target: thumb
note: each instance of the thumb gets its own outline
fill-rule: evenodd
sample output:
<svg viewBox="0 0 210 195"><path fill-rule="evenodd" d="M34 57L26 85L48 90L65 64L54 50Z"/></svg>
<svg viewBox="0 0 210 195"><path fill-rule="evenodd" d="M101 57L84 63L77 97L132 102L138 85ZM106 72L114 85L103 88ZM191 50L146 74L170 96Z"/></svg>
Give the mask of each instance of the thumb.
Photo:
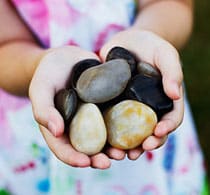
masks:
<svg viewBox="0 0 210 195"><path fill-rule="evenodd" d="M99 53L100 59L103 61L101 62L105 62L106 61L106 57L108 53L109 50L111 49L108 45L107 43L106 45L104 45L101 49Z"/></svg>
<svg viewBox="0 0 210 195"><path fill-rule="evenodd" d="M167 48L165 49L159 49L158 56L156 59L156 64L160 71L162 75L163 79L163 84L164 90L168 96L174 100L176 100L180 98L181 94L181 90L183 79L183 74L181 65L178 52L173 48Z"/></svg>
<svg viewBox="0 0 210 195"><path fill-rule="evenodd" d="M106 57L110 50L115 47L119 46L127 48L126 47L126 46L122 44L118 44L117 42L114 42L114 40L111 40L105 44L100 50L99 54L100 58L103 62L106 61Z"/></svg>

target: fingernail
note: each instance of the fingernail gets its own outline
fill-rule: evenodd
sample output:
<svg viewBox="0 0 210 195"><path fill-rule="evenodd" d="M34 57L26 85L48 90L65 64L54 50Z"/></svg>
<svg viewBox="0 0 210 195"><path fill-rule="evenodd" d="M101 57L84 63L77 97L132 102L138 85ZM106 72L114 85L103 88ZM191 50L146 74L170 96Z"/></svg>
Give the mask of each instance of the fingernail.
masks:
<svg viewBox="0 0 210 195"><path fill-rule="evenodd" d="M51 121L49 121L48 126L49 131L55 136L57 135L57 130L55 124Z"/></svg>
<svg viewBox="0 0 210 195"><path fill-rule="evenodd" d="M172 85L174 85L173 89L174 88L175 95L177 96L178 99L180 96L180 90L179 86L175 83Z"/></svg>

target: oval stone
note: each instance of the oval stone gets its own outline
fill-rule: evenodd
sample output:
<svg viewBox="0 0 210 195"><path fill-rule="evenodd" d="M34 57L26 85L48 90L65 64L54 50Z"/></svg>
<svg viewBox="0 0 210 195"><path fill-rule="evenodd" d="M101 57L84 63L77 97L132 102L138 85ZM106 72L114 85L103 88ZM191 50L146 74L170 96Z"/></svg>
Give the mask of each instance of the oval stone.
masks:
<svg viewBox="0 0 210 195"><path fill-rule="evenodd" d="M157 118L155 112L148 106L137 101L131 100L125 100L114 106L107 112L106 112L104 117L105 121L107 127L108 139L109 144L116 148L123 149L131 149L136 147L140 145L148 136L152 135L154 129L157 123Z"/></svg>
<svg viewBox="0 0 210 195"><path fill-rule="evenodd" d="M148 105L149 106L155 111L159 119L165 114L173 109L173 101L165 94L162 83L161 79L158 77L153 77L146 75L139 74L132 78L127 87L125 91L125 93L128 99L133 99Z"/></svg>
<svg viewBox="0 0 210 195"><path fill-rule="evenodd" d="M58 92L55 96L54 100L56 109L59 111L62 116L64 120L65 124L68 124L72 118L76 111L77 105L77 97L76 93L73 89L67 90L68 89L63 89L59 91Z"/></svg>
<svg viewBox="0 0 210 195"><path fill-rule="evenodd" d="M86 70L82 73L77 82L76 89L78 95L84 102L95 103L102 103L110 100L116 97L122 93L126 87L128 82L131 77L131 73L130 70L129 65L125 60L121 59L116 59L107 62L98 66L93 67Z"/></svg>
<svg viewBox="0 0 210 195"><path fill-rule="evenodd" d="M148 63L141 61L143 62L139 62L137 65L137 67L138 73L143 74L154 77L159 77L161 80L161 75L160 73L155 67Z"/></svg>
<svg viewBox="0 0 210 195"><path fill-rule="evenodd" d="M128 63L130 66L130 67L132 74L134 74L136 70L137 62L137 60L134 54L133 54L129 51L126 49L122 47L116 46L118 47L113 47L109 52L109 53L107 54L106 61L109 61L115 59L125 59Z"/></svg>
<svg viewBox="0 0 210 195"><path fill-rule="evenodd" d="M78 151L84 153L88 155L93 155L101 151L103 148L106 142L107 134L106 127L101 113L96 105L89 103L85 103L87 104L82 104L75 115L70 125L70 141L73 147Z"/></svg>
<svg viewBox="0 0 210 195"><path fill-rule="evenodd" d="M74 65L73 70L72 68L71 78L70 76L71 80L70 82L73 88L76 88L76 83L78 79L82 73L83 72L87 69L91 67L97 66L97 65L101 64L101 62L95 59L87 59L80 61Z"/></svg>

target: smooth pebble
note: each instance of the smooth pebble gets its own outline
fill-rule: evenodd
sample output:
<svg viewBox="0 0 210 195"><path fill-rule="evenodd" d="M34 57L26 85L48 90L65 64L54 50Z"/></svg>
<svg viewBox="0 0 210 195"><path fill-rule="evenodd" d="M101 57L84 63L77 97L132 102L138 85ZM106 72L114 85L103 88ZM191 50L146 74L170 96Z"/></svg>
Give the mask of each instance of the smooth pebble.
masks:
<svg viewBox="0 0 210 195"><path fill-rule="evenodd" d="M137 60L134 54L133 54L129 51L126 49L122 47L116 46L118 47L113 47L109 52L109 53L107 54L106 61L109 61L115 59L125 59L128 63L130 66L130 67L132 74L134 74L136 70L137 62Z"/></svg>
<svg viewBox="0 0 210 195"><path fill-rule="evenodd" d="M70 125L70 141L73 147L78 151L84 153L88 155L93 155L101 151L104 146L106 142L107 137L107 133L106 128L103 117L100 111L96 105L90 103L86 103L81 105L74 117Z"/></svg>
<svg viewBox="0 0 210 195"><path fill-rule="evenodd" d="M116 148L123 149L131 149L136 147L140 145L146 138L152 134L155 127L157 123L157 118L155 112L148 106L137 101L131 100L125 100L112 107L109 111L107 111L104 115L105 122L107 127L108 139L109 144Z"/></svg>
<svg viewBox="0 0 210 195"><path fill-rule="evenodd" d="M132 78L127 87L125 91L125 93L128 99L138 100L138 101L143 103L151 107L156 113L159 119L165 114L173 109L173 101L165 94L162 83L161 79L158 78L160 77L152 77L147 75L139 74Z"/></svg>
<svg viewBox="0 0 210 195"><path fill-rule="evenodd" d="M110 100L116 97L122 93L126 87L129 80L130 80L131 76L131 72L129 66L129 65L125 60L121 59L116 59L107 62L98 66L93 67L86 70L82 73L77 82L76 89L77 92L79 96L84 102L93 103L102 103Z"/></svg>
<svg viewBox="0 0 210 195"><path fill-rule="evenodd" d="M87 69L91 67L97 66L97 65L101 64L101 62L95 59L87 59L80 61L74 65L74 66L71 73L71 82L70 82L72 87L75 88L76 88L76 85L77 81L82 73Z"/></svg>
<svg viewBox="0 0 210 195"><path fill-rule="evenodd" d="M155 67L148 63L142 61L138 63L137 66L138 73L154 77L159 77L161 80L161 75L160 73Z"/></svg>
<svg viewBox="0 0 210 195"><path fill-rule="evenodd" d="M77 107L77 97L76 92L72 89L69 90L65 89L61 89L55 96L55 101L54 99L56 109L59 111L63 118L65 123L69 123L72 118L74 115L76 111Z"/></svg>

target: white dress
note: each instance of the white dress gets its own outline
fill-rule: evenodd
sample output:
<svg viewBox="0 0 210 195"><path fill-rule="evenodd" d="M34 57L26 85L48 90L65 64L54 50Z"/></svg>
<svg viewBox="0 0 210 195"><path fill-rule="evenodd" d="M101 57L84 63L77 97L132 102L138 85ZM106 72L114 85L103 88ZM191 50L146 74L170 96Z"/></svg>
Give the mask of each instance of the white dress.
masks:
<svg viewBox="0 0 210 195"><path fill-rule="evenodd" d="M100 170L89 168L73 168L63 164L50 152L43 139L33 118L30 102L26 99L19 98L8 94L0 89L0 195L4 193L19 195L40 195L44 194L63 195L188 195L201 194L204 187L205 173L203 158L198 141L189 106L185 100L185 113L183 123L175 132L170 135L166 144L162 147L156 150L149 152L145 152L138 160L132 161L126 159L122 161L113 161L110 169L106 170ZM135 18L135 1L131 0L22 0L12 0L22 18L31 29L43 47L54 47L71 44L80 46L80 47L97 52L104 43L114 34L130 26Z"/></svg>

